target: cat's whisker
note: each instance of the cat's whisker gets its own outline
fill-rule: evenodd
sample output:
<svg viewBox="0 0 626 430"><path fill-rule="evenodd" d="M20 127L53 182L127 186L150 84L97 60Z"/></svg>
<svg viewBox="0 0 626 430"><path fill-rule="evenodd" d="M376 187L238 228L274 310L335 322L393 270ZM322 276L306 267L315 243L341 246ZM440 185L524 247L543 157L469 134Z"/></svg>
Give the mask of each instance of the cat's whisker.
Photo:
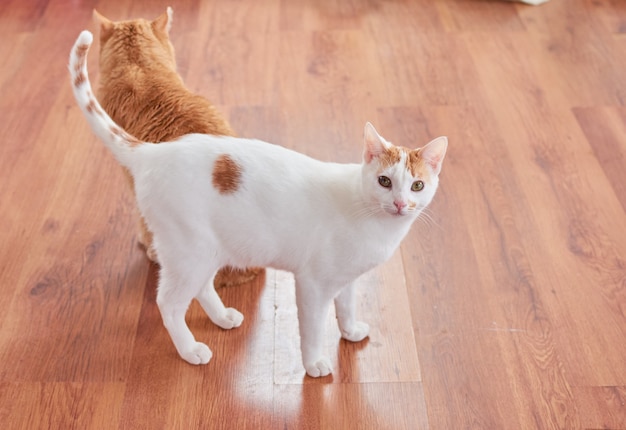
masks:
<svg viewBox="0 0 626 430"><path fill-rule="evenodd" d="M423 208L422 211L418 217L418 220L423 223L427 226L433 226L438 228L442 230L443 231L444 230L442 226L437 222L429 208Z"/></svg>
<svg viewBox="0 0 626 430"><path fill-rule="evenodd" d="M351 214L356 220L366 219L379 213L383 210L379 205L375 204L371 204L362 202L355 203L356 208Z"/></svg>

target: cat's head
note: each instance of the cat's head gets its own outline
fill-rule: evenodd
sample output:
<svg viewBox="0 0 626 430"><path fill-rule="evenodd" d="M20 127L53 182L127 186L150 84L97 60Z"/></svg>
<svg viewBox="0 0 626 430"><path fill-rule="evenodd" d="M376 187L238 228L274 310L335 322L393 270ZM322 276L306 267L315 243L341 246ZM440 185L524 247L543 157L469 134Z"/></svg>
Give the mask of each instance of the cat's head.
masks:
<svg viewBox="0 0 626 430"><path fill-rule="evenodd" d="M371 124L367 123L365 127L363 162L363 190L371 212L400 217L404 216L415 217L430 203L435 194L438 185L440 172L447 147L447 137L438 137L420 149L410 149L392 144L379 135Z"/></svg>
<svg viewBox="0 0 626 430"><path fill-rule="evenodd" d="M152 64L168 67L175 71L176 66L174 49L169 38L169 31L171 27L173 12L169 6L166 11L153 21L142 19L114 22L103 16L94 9L93 14L94 19L100 26L100 66L104 71L132 64L140 64L144 66Z"/></svg>

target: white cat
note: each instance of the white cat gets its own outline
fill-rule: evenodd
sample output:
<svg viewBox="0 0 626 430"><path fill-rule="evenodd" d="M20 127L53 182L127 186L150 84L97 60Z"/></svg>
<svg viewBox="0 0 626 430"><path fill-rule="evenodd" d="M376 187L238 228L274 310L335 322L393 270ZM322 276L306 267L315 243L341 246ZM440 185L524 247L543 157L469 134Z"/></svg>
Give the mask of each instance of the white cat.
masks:
<svg viewBox="0 0 626 430"><path fill-rule="evenodd" d="M339 326L343 338L356 343L368 336L369 326L355 317L355 279L386 260L393 254L415 220L432 199L438 186L438 177L447 146L446 137L437 138L421 149L411 150L393 145L379 136L371 124L366 124L363 164L341 164L321 162L285 148L260 141L198 134L186 135L174 141L156 145L140 142L116 125L102 109L93 95L87 73L86 57L93 38L90 32L84 30L76 41L70 57L70 69L74 94L94 132L133 175L138 205L152 232L161 265L157 301L164 323L181 357L192 364L205 364L212 358L212 351L204 344L196 341L184 320L190 301L196 298L214 323L226 329L239 326L244 318L237 310L225 307L214 289L212 279L218 268L228 265L236 267L268 266L294 272L302 357L307 374L315 378L332 373L331 364L323 350L323 326L333 299Z"/></svg>

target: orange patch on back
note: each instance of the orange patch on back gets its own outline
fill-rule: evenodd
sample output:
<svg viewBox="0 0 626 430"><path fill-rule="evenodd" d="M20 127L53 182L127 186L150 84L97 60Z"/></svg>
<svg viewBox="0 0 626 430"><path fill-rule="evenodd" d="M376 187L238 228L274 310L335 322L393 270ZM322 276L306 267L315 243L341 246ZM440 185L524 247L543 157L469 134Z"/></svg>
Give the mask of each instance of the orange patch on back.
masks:
<svg viewBox="0 0 626 430"><path fill-rule="evenodd" d="M222 194L231 194L238 190L241 181L242 169L228 154L221 154L214 163L212 178L213 186Z"/></svg>

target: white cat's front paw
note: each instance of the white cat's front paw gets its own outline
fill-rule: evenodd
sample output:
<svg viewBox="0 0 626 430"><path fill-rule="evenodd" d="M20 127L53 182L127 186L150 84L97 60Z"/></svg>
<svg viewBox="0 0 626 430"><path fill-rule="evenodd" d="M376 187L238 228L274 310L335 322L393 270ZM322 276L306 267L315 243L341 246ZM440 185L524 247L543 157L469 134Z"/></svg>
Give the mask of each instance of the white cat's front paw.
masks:
<svg viewBox="0 0 626 430"><path fill-rule="evenodd" d="M244 317L242 313L233 308L226 308L224 314L220 318L215 320L215 324L224 329L230 329L238 327L242 324Z"/></svg>
<svg viewBox="0 0 626 430"><path fill-rule="evenodd" d="M181 357L186 361L191 364L197 365L202 364L207 364L211 360L212 356L212 352L206 344L199 342L195 342L190 349L180 353Z"/></svg>
<svg viewBox="0 0 626 430"><path fill-rule="evenodd" d="M368 336L370 327L366 322L357 321L352 327L348 328L344 328L341 330L342 338L352 342L360 342Z"/></svg>
<svg viewBox="0 0 626 430"><path fill-rule="evenodd" d="M312 377L323 377L328 375L332 373L332 366L330 360L326 357L322 357L313 363L305 364L306 373Z"/></svg>

